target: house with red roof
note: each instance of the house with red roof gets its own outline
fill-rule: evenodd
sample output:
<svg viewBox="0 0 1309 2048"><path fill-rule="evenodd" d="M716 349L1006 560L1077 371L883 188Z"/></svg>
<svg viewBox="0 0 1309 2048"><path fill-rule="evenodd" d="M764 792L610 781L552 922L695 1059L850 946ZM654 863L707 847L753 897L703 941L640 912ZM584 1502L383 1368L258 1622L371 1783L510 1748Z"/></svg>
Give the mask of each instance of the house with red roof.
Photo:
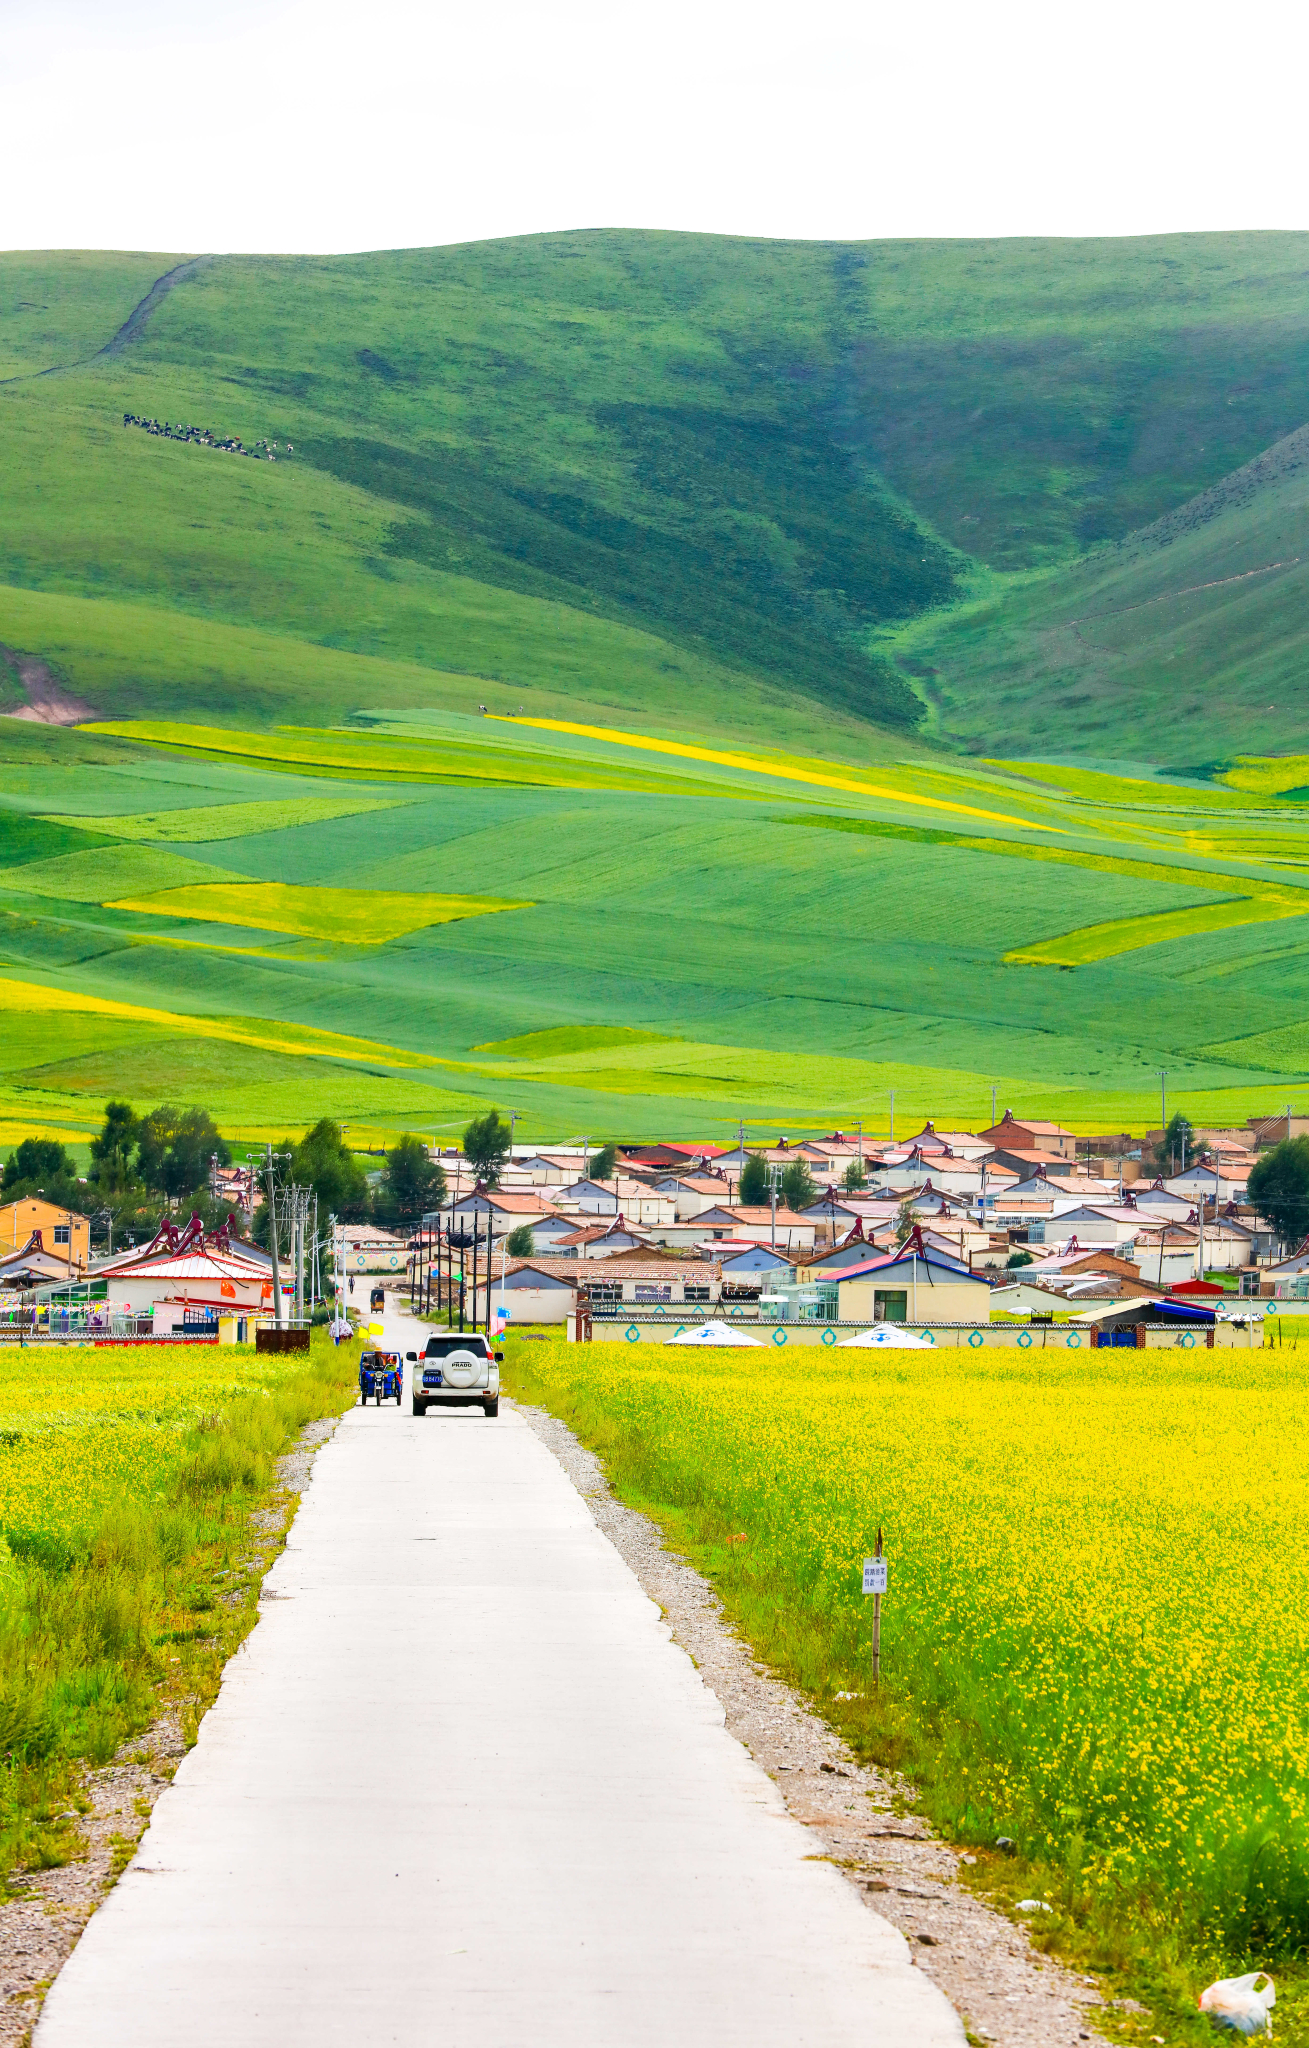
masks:
<svg viewBox="0 0 1309 2048"><path fill-rule="evenodd" d="M1031 1118L1016 1119L1011 1109L1006 1109L1004 1116L999 1123L977 1134L978 1138L997 1152L1016 1149L1031 1152L1038 1152L1071 1160L1075 1158L1077 1144L1076 1135L1053 1122Z"/></svg>
<svg viewBox="0 0 1309 2048"><path fill-rule="evenodd" d="M138 1315L153 1313L155 1334L179 1331L227 1314L247 1317L274 1314L272 1275L262 1257L251 1256L223 1229L208 1237L199 1218L194 1216L182 1232L168 1222L148 1245L115 1256L98 1264L93 1277L105 1280L111 1301ZM283 1313L289 1311L295 1289L289 1267L282 1276Z"/></svg>

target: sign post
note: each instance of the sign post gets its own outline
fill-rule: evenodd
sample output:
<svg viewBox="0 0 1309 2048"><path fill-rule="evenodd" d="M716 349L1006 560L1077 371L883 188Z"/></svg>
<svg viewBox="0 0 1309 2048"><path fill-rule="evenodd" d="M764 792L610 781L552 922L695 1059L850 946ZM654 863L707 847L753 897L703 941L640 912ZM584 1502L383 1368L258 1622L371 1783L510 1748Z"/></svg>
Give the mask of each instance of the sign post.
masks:
<svg viewBox="0 0 1309 2048"><path fill-rule="evenodd" d="M863 1573L863 1592L865 1596L872 1595L874 1600L872 1663L874 1688L880 1688L880 1639L882 1598L888 1587L888 1560L884 1557L882 1531L878 1529L875 1556L864 1560Z"/></svg>

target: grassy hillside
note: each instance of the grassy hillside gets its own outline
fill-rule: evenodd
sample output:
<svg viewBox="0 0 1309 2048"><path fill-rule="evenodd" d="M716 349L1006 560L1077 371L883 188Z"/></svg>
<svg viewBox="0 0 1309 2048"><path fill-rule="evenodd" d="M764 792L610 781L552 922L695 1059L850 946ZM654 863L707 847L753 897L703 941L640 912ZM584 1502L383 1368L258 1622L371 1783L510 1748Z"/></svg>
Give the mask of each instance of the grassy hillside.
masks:
<svg viewBox="0 0 1309 2048"><path fill-rule="evenodd" d="M362 706L470 708L489 694L558 715L601 705L612 719L676 730L692 705L697 729L796 739L807 721L820 752L867 745L869 726L911 734L931 697L942 737L975 740L994 703L1006 733L1050 700L1050 669L1005 646L1036 600L1009 579L1056 569L1173 511L1309 419L1305 236L1185 236L1134 241L820 245L607 231L351 258L219 258L186 272L119 354L94 357L124 319L131 292L176 259L0 258L0 340L41 375L0 387L0 640L47 658L73 687L110 714L214 715L234 723L345 716ZM281 443L278 463L250 462L121 427L123 411ZM1073 749L1136 759L1143 751L1140 691L1131 677ZM999 642L940 655L935 623L980 592L1000 605ZM1286 735L1251 692L1247 750L1271 752ZM1150 670L1165 733L1185 714L1187 692ZM1260 645L1284 647L1296 607L1272 597ZM17 311L65 264L37 329ZM1150 669L1149 636L1123 653Z"/></svg>
<svg viewBox="0 0 1309 2048"><path fill-rule="evenodd" d="M0 383L87 361L109 343L160 276L177 265L179 258L138 252L58 251L9 253L0 258Z"/></svg>
<svg viewBox="0 0 1309 2048"><path fill-rule="evenodd" d="M851 429L881 471L951 543L995 570L1018 571L1057 563L1100 541L1116 541L1204 490L1309 418L1309 239L1301 234L1246 233L1155 237L870 245L862 252L870 329L851 354Z"/></svg>
<svg viewBox="0 0 1309 2048"><path fill-rule="evenodd" d="M1114 755L1131 746L1137 759L1210 765L1249 752L1252 733L1276 734L1276 752L1304 749L1309 714L1302 682L1309 645L1309 433L1301 430L1157 523L1068 567L932 621L912 635L912 659L938 712L940 726L975 751Z"/></svg>

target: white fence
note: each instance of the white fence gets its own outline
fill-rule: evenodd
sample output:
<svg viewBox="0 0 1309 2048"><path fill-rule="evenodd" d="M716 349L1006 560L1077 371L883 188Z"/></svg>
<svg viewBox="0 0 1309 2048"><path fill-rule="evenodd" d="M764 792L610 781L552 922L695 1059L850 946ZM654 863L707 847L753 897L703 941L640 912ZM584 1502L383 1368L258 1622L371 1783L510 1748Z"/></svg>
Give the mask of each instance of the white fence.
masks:
<svg viewBox="0 0 1309 2048"><path fill-rule="evenodd" d="M1265 1342L1261 1325L1253 1319L1187 1328L1174 1324L1150 1324L1115 1332L1066 1325L988 1324L895 1325L937 1348L1006 1348L1064 1351L1116 1348L1259 1348ZM762 1344L775 1349L816 1345L830 1349L868 1327L867 1323L799 1322L772 1325L752 1319L741 1323L742 1330ZM592 1313L592 1341L658 1344L707 1320L703 1317L608 1316Z"/></svg>

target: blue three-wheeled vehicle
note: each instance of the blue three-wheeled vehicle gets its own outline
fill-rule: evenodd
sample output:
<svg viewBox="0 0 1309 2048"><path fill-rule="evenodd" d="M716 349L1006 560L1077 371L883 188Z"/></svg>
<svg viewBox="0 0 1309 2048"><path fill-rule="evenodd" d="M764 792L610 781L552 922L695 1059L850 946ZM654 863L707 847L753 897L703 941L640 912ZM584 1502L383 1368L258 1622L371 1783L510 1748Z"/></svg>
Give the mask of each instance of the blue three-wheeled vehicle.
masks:
<svg viewBox="0 0 1309 2048"><path fill-rule="evenodd" d="M383 1399L394 1399L398 1407L401 1403L403 1390L403 1365L400 1353L366 1349L361 1355L359 1363L360 1404L365 1406L371 1396L379 1407Z"/></svg>

